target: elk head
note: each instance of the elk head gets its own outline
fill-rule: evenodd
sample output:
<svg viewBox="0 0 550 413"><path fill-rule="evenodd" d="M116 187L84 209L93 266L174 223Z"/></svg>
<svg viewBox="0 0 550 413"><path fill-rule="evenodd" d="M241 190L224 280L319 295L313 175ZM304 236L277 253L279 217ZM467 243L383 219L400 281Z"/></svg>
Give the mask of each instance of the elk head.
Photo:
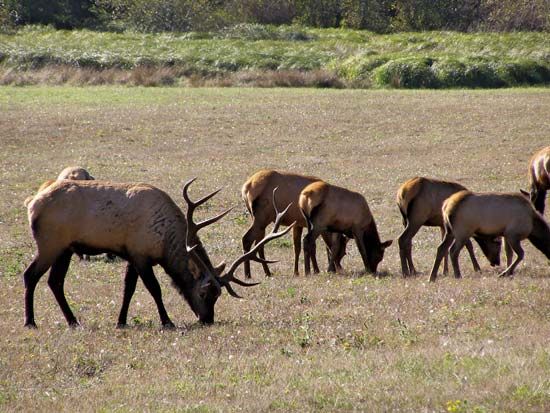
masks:
<svg viewBox="0 0 550 413"><path fill-rule="evenodd" d="M189 299L190 306L198 317L201 323L210 324L214 322L214 305L225 287L230 295L237 298L241 298L232 287L231 282L246 287L257 285L259 283L247 283L234 276L238 266L248 260L256 261L262 263L273 263L277 261L264 260L255 255L262 246L275 239L283 236L289 232L295 224L295 222L284 230L278 232L281 220L290 207L290 203L282 212L277 210L275 200L276 187L273 193L273 203L276 213L276 219L272 231L268 234L249 251L237 258L226 271L223 263L216 267L213 266L197 234L199 230L217 221L230 212L232 207L216 216L197 223L193 222L193 214L196 208L206 202L220 191L219 189L205 196L197 201L192 201L188 194L189 187L196 178L194 178L184 184L183 191L183 196L188 206L186 216L187 225L186 244L187 251L193 261L201 269L201 276L194 284Z"/></svg>

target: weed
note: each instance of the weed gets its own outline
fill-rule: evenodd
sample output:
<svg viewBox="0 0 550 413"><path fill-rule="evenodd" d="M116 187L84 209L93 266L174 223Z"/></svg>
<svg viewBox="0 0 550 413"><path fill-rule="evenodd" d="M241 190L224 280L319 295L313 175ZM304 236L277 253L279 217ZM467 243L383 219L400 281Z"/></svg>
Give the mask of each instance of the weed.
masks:
<svg viewBox="0 0 550 413"><path fill-rule="evenodd" d="M312 338L313 332L311 326L311 316L306 312L299 321L299 325L297 330L293 330L293 334L294 340L297 345L302 348L306 348L312 345L313 336Z"/></svg>
<svg viewBox="0 0 550 413"><path fill-rule="evenodd" d="M398 318L393 322L394 326L397 330L401 339L408 345L414 344L419 340L416 334L404 321Z"/></svg>

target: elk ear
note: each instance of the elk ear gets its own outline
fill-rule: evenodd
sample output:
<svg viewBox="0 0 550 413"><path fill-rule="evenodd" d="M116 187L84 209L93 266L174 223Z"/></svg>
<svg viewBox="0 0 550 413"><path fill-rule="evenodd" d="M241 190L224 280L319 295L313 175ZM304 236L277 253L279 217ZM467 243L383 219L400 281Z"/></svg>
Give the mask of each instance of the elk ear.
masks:
<svg viewBox="0 0 550 413"><path fill-rule="evenodd" d="M381 245L383 249L386 249L387 248L392 244L393 240L390 240L383 242Z"/></svg>
<svg viewBox="0 0 550 413"><path fill-rule="evenodd" d="M214 269L217 275L221 275L223 272L226 266L226 263L222 261L221 263L214 267Z"/></svg>
<svg viewBox="0 0 550 413"><path fill-rule="evenodd" d="M530 193L522 189L520 189L520 193L527 197L528 198L530 198Z"/></svg>

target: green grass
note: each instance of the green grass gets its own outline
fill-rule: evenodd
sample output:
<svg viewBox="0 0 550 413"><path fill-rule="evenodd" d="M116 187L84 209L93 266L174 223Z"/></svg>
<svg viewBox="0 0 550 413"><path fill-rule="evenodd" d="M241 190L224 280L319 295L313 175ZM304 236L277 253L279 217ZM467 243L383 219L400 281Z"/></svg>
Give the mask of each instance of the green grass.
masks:
<svg viewBox="0 0 550 413"><path fill-rule="evenodd" d="M464 279L441 276L434 285L427 281L440 236L435 228L423 228L413 240L413 257L421 276L402 279L396 242L388 249L380 266L386 277L365 276L357 248L350 242L343 263L345 274L294 277L291 237L266 246L266 258L280 261L272 266L274 277L264 278L260 264L252 264L254 288L236 287L244 299L238 301L224 292L216 304L216 323L203 328L158 265L155 269L167 310L178 329L161 331L155 303L140 281L131 304L127 330L114 329L122 295L124 263L72 259L64 290L82 328L68 328L44 276L36 288L35 307L38 330L23 329L23 284L20 275L36 251L22 203L45 180L56 176L66 165L81 164L99 179L148 182L164 190L180 205L184 204L181 195L182 182L197 175L192 197L223 188L198 215L200 220L235 205L228 217L201 232L202 242L215 263L234 260L241 251L241 237L251 223L240 196L241 185L256 169L272 167L320 176L330 182L356 190L366 197L382 238L395 240L403 229L394 194L401 183L415 174L457 180L475 191L514 191L527 185L527 161L536 148L548 145L550 94L547 88L433 91L200 88L55 87L0 87L0 122L3 127L0 156L0 330L0 412L33 411L300 412L334 411L467 412L545 412L550 410L550 266L545 256L524 241L525 257L514 278L503 280L478 252L482 273L474 273L465 252L460 256ZM324 248L319 243L319 265L325 269Z"/></svg>
<svg viewBox="0 0 550 413"><path fill-rule="evenodd" d="M450 32L403 33L379 35L368 32L342 29L298 29L290 27L246 26L220 33L155 34L94 32L85 30L73 31L62 31L41 27L27 27L12 35L0 35L0 58L5 68L35 69L50 65L68 65L84 68L119 68L127 70L142 66L177 68L180 76L222 76L237 72L258 71L311 71L320 70L332 72L349 86L432 87L494 87L545 84L550 83L550 40L546 33L477 33L469 34Z"/></svg>

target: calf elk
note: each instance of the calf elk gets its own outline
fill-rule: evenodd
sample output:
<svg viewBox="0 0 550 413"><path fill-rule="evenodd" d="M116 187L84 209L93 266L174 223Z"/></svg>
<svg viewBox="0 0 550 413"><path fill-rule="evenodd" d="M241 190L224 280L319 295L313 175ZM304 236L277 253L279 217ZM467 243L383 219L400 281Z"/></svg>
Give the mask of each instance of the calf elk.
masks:
<svg viewBox="0 0 550 413"><path fill-rule="evenodd" d="M412 239L422 226L439 227L443 238L445 232L443 218L441 209L444 201L453 194L467 189L458 183L421 177L415 177L402 184L397 192L397 204L402 215L405 228L398 240L402 272L403 276L413 275L417 273L412 260ZM474 236L491 265L495 266L500 264L500 258L501 242L497 239ZM467 239L466 245L475 271L480 270L471 242ZM444 273L448 272L447 253L444 257Z"/></svg>
<svg viewBox="0 0 550 413"><path fill-rule="evenodd" d="M118 320L118 326L126 326L128 308L139 276L156 303L162 325L166 327L173 327L162 300L161 289L151 267L161 265L202 323L212 323L214 319L214 306L224 286L232 296L238 296L231 286L231 282L244 286L252 286L257 284L244 282L234 277L237 267L246 260L265 262L255 255L264 244L287 233L292 227L277 233L285 212L277 213L273 231L257 243L255 247L235 260L227 272L221 275L224 266L214 267L197 234L200 229L217 221L230 211L225 211L217 216L199 223L193 222L193 211L217 193L212 193L195 202L191 201L187 192L192 180L184 184L183 195L188 206L186 216L166 193L152 186L144 184L126 184L95 181L60 180L55 182L37 194L28 204L28 218L37 247L37 253L23 275L25 287L25 326L36 327L33 307L35 287L43 274L51 267L48 283L69 325L79 325L64 295L64 281L73 253L96 254L110 252L128 261L124 282L123 301Z"/></svg>
<svg viewBox="0 0 550 413"><path fill-rule="evenodd" d="M244 235L242 239L243 251L248 251L254 243L262 239L265 233L265 228L276 218L272 204L272 193L277 189L277 207L290 204L290 208L280 224L289 226L292 222L297 222L293 229L294 258L294 274L299 275L298 267L301 248L301 237L303 229L307 224L298 207L298 202L300 191L312 182L320 181L318 178L274 170L260 170L247 179L242 188L242 198L253 219L251 226ZM322 236L327 246L327 254L329 258L329 271L341 270L341 260L345 254L346 239L343 235L323 232ZM250 262L245 262L244 269L246 278L250 278ZM263 268L266 275L271 275L268 265L263 263ZM264 250L260 247L259 256L264 259Z"/></svg>
<svg viewBox="0 0 550 413"><path fill-rule="evenodd" d="M308 232L304 239L305 270L306 274L310 274L310 260L316 269L315 256L315 240L321 233L326 231L339 233L355 239L357 245L365 267L368 272L376 273L378 265L383 258L384 251L393 241L381 242L379 236L375 222L364 197L358 193L321 181L317 181L310 184L302 190L299 199L299 205L308 227Z"/></svg>
<svg viewBox="0 0 550 413"><path fill-rule="evenodd" d="M503 236L506 244L507 268L499 275L504 276L511 275L524 256L520 241L526 238L550 260L550 228L543 218L523 195L518 193L474 193L467 191L460 191L447 199L444 203L442 208L445 230L445 236L438 249L431 274L430 281L435 281L442 257L452 244L450 254L455 277L461 277L458 259L461 248L470 237L475 234L492 237ZM517 258L512 263L513 251L517 254Z"/></svg>

